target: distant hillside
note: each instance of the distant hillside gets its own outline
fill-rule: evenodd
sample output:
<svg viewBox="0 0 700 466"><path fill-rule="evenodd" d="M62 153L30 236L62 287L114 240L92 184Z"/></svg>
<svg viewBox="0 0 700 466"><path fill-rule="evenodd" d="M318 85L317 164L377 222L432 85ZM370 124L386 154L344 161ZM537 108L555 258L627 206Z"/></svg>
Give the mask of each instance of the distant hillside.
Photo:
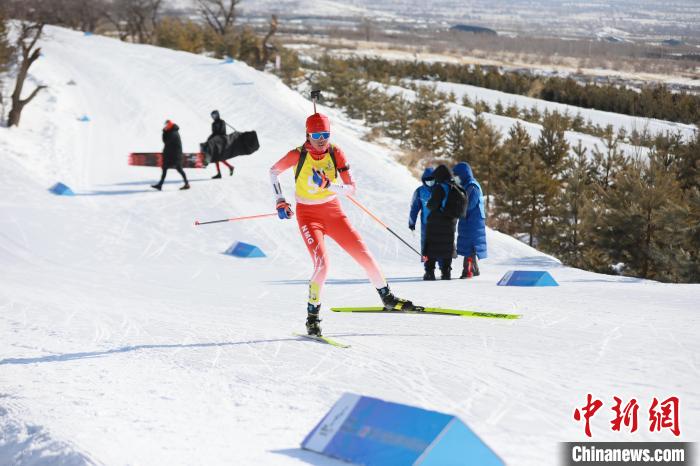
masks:
<svg viewBox="0 0 700 466"><path fill-rule="evenodd" d="M496 31L485 27L470 25L463 24L457 24L449 29L453 31L466 32L477 34L493 35L497 35Z"/></svg>

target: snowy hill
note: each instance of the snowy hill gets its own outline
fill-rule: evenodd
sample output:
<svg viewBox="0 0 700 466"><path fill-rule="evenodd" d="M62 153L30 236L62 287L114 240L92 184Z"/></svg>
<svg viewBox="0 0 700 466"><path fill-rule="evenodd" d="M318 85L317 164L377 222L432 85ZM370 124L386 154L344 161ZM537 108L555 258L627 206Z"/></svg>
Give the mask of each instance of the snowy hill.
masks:
<svg viewBox="0 0 700 466"><path fill-rule="evenodd" d="M448 93L453 92L459 102L466 96L474 101L483 101L493 107L500 103L505 108L512 105L520 110L536 108L542 114L546 111L569 115L573 117L579 115L586 121L604 128L610 124L616 133L623 128L628 134L636 131L641 133L647 131L651 134L679 134L685 141L693 138L698 129L693 125L648 118L638 117L585 108L538 99L469 85L443 82L434 83L429 81L417 80L416 84L427 85L435 85L438 91Z"/></svg>
<svg viewBox="0 0 700 466"><path fill-rule="evenodd" d="M458 415L510 465L555 464L560 441L585 440L583 426L571 417L590 392L610 404L613 396L638 399L643 407L654 397L678 396L681 401L681 440L697 440L700 435L698 285L672 285L589 273L561 266L559 262L497 232L488 231L490 258L482 262L482 275L474 280L424 283L419 259L350 203L343 201L347 213L377 258L396 293L427 305L524 314L522 319L512 322L411 315L344 315L327 312L331 305L377 305L379 300L360 269L331 242L331 275L323 299L324 332L353 345L345 350L299 340L290 334L303 329L310 261L294 221L266 219L194 228L193 221L272 212L274 205L267 169L301 139L311 104L276 79L239 63L229 64L194 55L48 27L42 58L32 68L32 79L51 86L26 108L20 128L0 128L0 147L4 162L0 177L0 464L151 464L330 465L343 464L299 449L299 443L343 392L353 392ZM216 107L234 128L258 130L262 148L252 156L234 159L235 176L210 181L213 170L189 170L192 190L179 192L180 177L171 172L162 193L148 188L159 176L159 169L126 166L128 152L161 150L160 130L166 117L180 124L185 150L195 150L209 133L209 112ZM332 118L333 140L347 152L358 187L357 198L417 246L406 226L410 197L418 182L385 149L360 140L363 132L330 109L323 109ZM504 272L515 269L548 269L562 286L536 289L496 287ZM670 432L612 433L607 414L592 418L593 440L677 440ZM257 244L268 256L263 259L236 259L221 253L237 240ZM46 190L58 180L70 185L78 196L59 198ZM292 174L286 172L282 189L292 198Z"/></svg>

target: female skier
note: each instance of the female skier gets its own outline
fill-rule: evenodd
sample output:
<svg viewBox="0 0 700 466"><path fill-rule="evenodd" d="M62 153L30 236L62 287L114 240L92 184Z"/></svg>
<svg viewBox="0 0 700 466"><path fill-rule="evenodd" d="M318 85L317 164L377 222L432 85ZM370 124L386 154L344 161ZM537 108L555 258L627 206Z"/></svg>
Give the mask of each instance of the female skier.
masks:
<svg viewBox="0 0 700 466"><path fill-rule="evenodd" d="M313 261L314 270L310 280L306 327L309 335L321 335L319 315L321 291L327 276L327 253L324 241L325 235L329 236L364 268L370 281L377 290L386 310L410 310L415 308L410 301L400 299L393 295L375 260L358 233L352 226L343 211L338 196L354 195L356 189L345 155L339 147L329 143L330 133L330 123L328 117L317 112L306 119L306 142L300 147L291 150L271 167L270 173L279 219L290 219L294 214L289 203L285 201L277 175L295 166L295 189L298 227Z"/></svg>

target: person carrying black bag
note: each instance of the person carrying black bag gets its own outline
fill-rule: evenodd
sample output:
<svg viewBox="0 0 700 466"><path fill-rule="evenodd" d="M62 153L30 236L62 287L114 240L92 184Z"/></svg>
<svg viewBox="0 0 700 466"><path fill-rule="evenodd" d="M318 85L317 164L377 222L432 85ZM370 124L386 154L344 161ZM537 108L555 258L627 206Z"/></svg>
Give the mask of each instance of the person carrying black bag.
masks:
<svg viewBox="0 0 700 466"><path fill-rule="evenodd" d="M182 161L183 155L181 138L180 138L178 125L167 119L163 131L162 138L164 145L162 152L162 174L159 182L151 187L160 191L166 177L168 168L175 168L182 177L185 183L179 190L186 190L190 188L186 175L182 167Z"/></svg>
<svg viewBox="0 0 700 466"><path fill-rule="evenodd" d="M451 265L454 253L455 232L458 218L464 215L464 211L466 207L466 197L462 189L453 182L451 173L445 165L439 165L433 173L435 184L432 188L431 196L427 204L430 214L427 219L426 236L422 254L428 258L425 265L426 274L423 278L427 280L435 279L434 271L436 262L440 261L441 280L451 280Z"/></svg>
<svg viewBox="0 0 700 466"><path fill-rule="evenodd" d="M224 120L220 118L218 110L211 111L211 116L213 120L212 125L212 134L208 137L207 142L216 137L222 137L222 142L220 145L220 150L223 151L228 143L226 137L227 135L226 124ZM228 167L230 176L232 176L234 172L234 167L225 160L215 160L217 174L212 177L212 179L221 179L222 177L219 163L222 163Z"/></svg>

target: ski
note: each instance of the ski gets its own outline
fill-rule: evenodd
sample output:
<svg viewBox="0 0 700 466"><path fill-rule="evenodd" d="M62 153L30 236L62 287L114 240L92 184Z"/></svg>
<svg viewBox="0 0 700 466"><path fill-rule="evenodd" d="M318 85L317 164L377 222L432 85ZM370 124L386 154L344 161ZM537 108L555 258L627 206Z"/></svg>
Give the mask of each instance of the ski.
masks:
<svg viewBox="0 0 700 466"><path fill-rule="evenodd" d="M413 310L388 310L382 307L335 307L330 309L334 312L373 313L388 313L423 314L448 315L466 317L495 318L496 319L517 319L522 316L518 314L493 313L472 311L427 307L415 306Z"/></svg>
<svg viewBox="0 0 700 466"><path fill-rule="evenodd" d="M300 337L336 347L341 348L349 348L350 345L339 342L324 336L318 336L299 333L293 333L294 336Z"/></svg>

